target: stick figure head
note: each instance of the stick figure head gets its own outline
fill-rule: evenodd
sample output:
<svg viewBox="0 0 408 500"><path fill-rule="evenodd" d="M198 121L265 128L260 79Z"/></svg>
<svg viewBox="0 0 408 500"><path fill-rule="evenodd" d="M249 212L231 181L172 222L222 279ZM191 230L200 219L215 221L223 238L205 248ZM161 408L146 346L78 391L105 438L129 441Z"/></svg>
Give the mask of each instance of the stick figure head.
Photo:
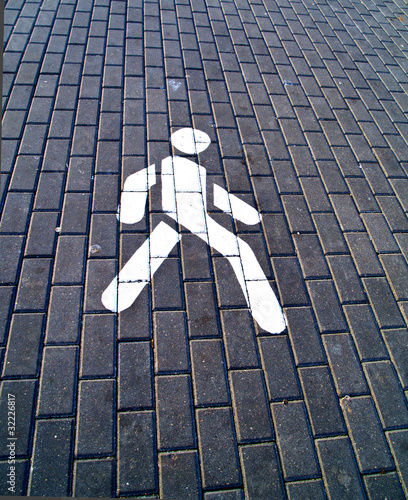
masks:
<svg viewBox="0 0 408 500"><path fill-rule="evenodd" d="M184 128L179 130L171 135L171 142L174 147L183 152L187 154L195 154L204 151L208 147L211 142L210 137L206 133L196 129L188 128Z"/></svg>

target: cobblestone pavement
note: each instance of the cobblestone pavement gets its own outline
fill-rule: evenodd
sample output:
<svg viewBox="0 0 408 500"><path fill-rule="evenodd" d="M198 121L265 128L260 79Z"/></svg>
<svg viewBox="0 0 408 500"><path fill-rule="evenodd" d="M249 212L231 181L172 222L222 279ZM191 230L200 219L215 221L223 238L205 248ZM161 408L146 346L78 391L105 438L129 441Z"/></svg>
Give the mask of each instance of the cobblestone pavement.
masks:
<svg viewBox="0 0 408 500"><path fill-rule="evenodd" d="M39 1L8 0L5 4L3 82L1 265L0 280L2 389L0 443L1 492L26 495L224 500L247 499L400 499L408 495L408 318L408 4L402 0L49 0ZM119 224L117 214L121 186L129 175L155 163L158 175L162 159L171 154L170 134L183 127L194 127L210 135L212 144L195 159L207 169L208 209L213 219L249 243L282 304L289 328L279 335L270 335L255 323L227 259L182 227L183 237L132 306L118 315L103 308L100 295L154 227L170 218L161 212L161 179L148 193L148 213L136 224ZM234 194L262 213L262 222L248 227L213 205L213 184ZM17 441L11 440L6 414L15 407ZM13 470L7 459L17 457Z"/></svg>

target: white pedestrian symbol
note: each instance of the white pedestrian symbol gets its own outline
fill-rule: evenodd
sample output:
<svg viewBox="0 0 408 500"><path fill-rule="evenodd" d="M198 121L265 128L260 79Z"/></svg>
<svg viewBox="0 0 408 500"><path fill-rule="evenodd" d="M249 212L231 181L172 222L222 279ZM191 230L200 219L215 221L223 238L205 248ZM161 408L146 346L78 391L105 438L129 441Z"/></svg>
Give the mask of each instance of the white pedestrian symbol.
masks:
<svg viewBox="0 0 408 500"><path fill-rule="evenodd" d="M162 162L162 206L163 212L203 240L229 260L253 317L263 329L271 333L280 333L286 328L285 319L282 310L272 289L253 251L247 243L214 221L207 212L206 195L206 169L184 157L175 156L165 158ZM182 236L165 222L160 222L147 239L137 250L102 294L102 303L108 309L114 312L120 312L130 307L178 242ZM121 197L118 216L121 223L134 224L142 219L145 211L148 191L156 182L155 164L129 176L126 180ZM255 209L234 195L230 194L218 185L214 185L214 205L235 218L249 225L260 223L261 215ZM172 134L171 142L174 147L187 154L194 154L204 151L212 142L205 132L190 128L184 128Z"/></svg>

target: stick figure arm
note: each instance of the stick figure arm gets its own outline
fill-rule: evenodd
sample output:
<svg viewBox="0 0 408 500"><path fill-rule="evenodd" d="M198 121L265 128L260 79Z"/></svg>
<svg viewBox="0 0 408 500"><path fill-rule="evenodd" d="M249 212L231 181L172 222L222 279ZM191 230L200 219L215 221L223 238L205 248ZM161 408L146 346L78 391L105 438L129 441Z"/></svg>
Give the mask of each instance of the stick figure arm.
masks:
<svg viewBox="0 0 408 500"><path fill-rule="evenodd" d="M148 190L156 183L155 164L143 169L138 172L131 175L125 181L121 197L121 202L118 208L118 218L122 223L131 224L139 222L143 217L145 210Z"/></svg>
<svg viewBox="0 0 408 500"><path fill-rule="evenodd" d="M221 209L223 211L231 214L233 218L237 219L248 225L253 225L259 223L261 219L261 214L254 208L236 196L227 192L227 191L214 183L214 205Z"/></svg>

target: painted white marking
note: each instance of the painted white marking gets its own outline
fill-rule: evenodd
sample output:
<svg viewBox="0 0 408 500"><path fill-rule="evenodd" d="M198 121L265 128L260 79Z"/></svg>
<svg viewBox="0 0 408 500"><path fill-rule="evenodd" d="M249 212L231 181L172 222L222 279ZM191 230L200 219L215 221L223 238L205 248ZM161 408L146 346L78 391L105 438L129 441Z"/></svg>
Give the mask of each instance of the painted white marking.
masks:
<svg viewBox="0 0 408 500"><path fill-rule="evenodd" d="M181 82L178 82L172 79L171 78L168 82L170 87L173 89L171 90L177 91L180 86L181 86Z"/></svg>
<svg viewBox="0 0 408 500"><path fill-rule="evenodd" d="M162 206L163 212L200 238L228 259L254 318L262 328L271 333L281 333L285 328L285 318L274 293L254 253L248 244L213 220L207 212L206 195L206 169L187 159L179 156L165 158L162 162ZM131 306L146 285L180 239L182 235L162 221L153 231L148 239L134 254L102 294L102 302L107 309L116 312L120 312ZM133 223L143 217L146 204L147 192L156 182L155 166L153 165L127 178L121 197L119 215L122 222ZM250 225L259 223L261 216L255 209L234 195L230 194L219 186L214 185L214 204L232 217ZM186 153L191 154L204 151L211 142L209 136L203 132L189 128L184 128L174 133L171 138L173 146Z"/></svg>

